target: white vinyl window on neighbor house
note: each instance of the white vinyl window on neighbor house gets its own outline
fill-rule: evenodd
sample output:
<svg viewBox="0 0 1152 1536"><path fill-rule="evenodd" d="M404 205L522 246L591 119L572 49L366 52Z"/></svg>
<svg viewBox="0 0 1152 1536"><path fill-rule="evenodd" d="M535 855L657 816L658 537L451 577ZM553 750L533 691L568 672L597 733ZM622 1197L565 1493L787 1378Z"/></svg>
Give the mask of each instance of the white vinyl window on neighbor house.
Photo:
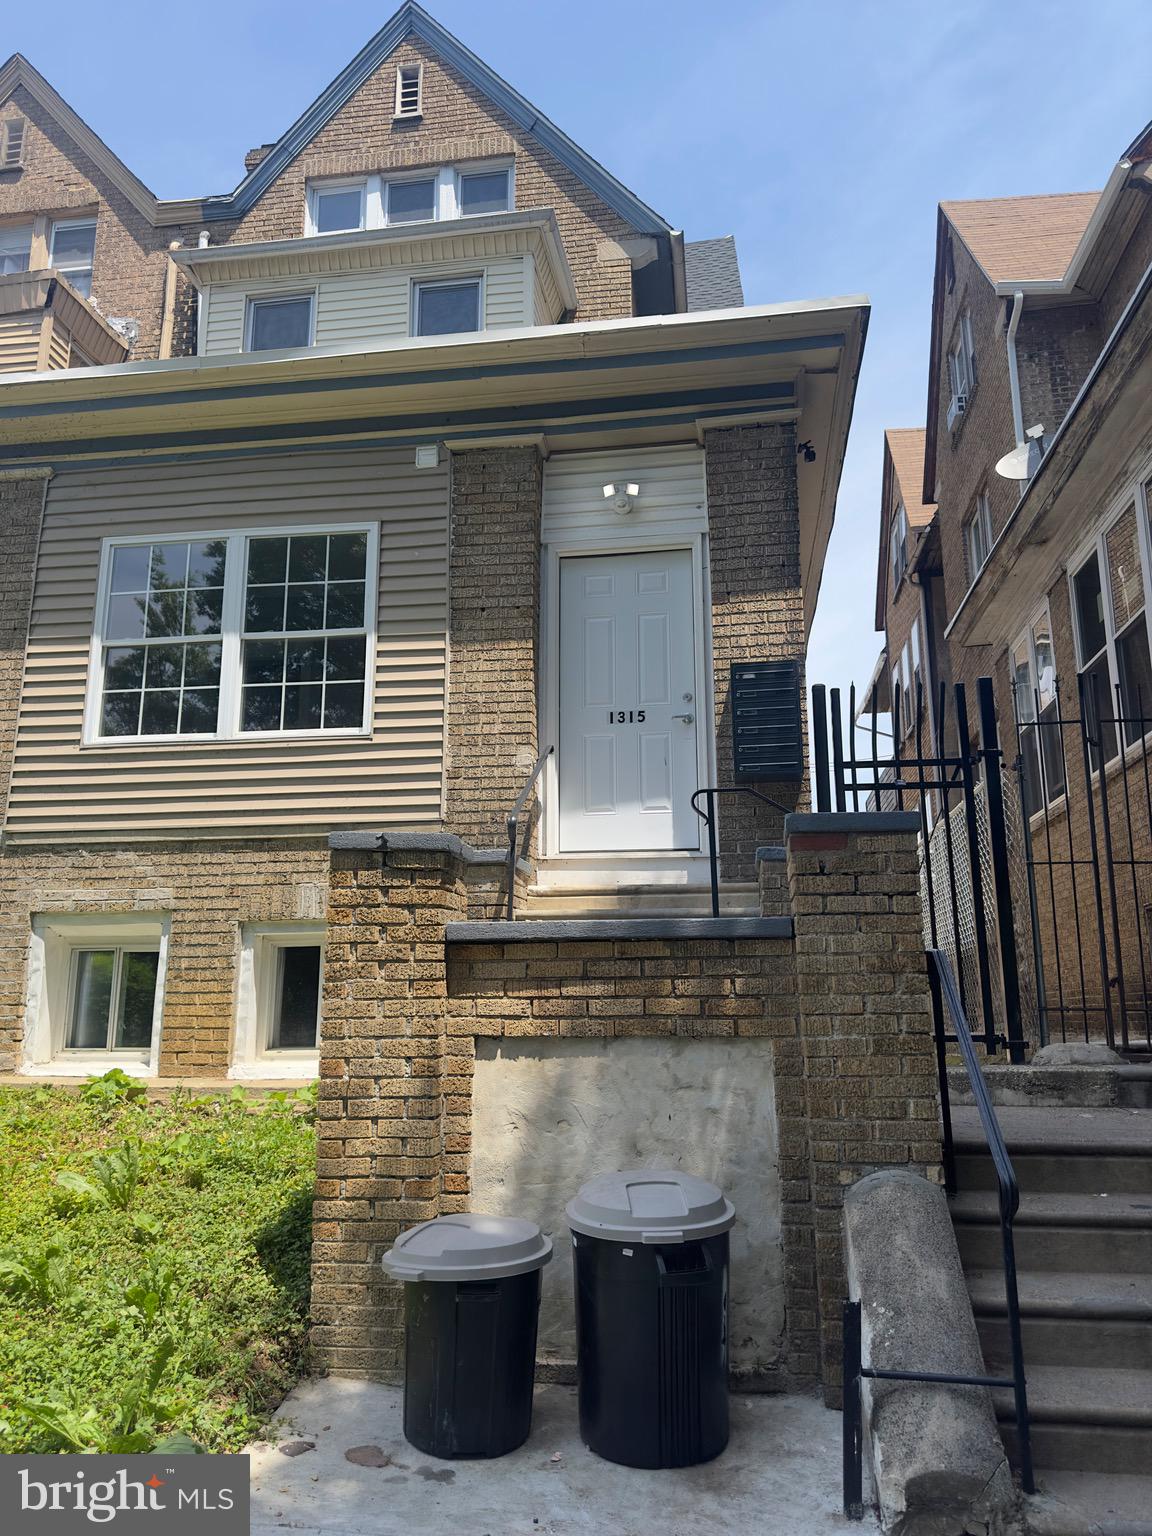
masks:
<svg viewBox="0 0 1152 1536"><path fill-rule="evenodd" d="M946 418L947 427L951 429L958 419L965 414L976 382L975 353L970 312L966 309L959 315L954 342L949 350L947 360L950 394Z"/></svg>
<svg viewBox="0 0 1152 1536"><path fill-rule="evenodd" d="M185 539L139 537L106 541L102 557L85 732L86 744L183 739L192 741L314 734L366 734L369 728L374 637L378 524L211 534Z"/></svg>
<svg viewBox="0 0 1152 1536"><path fill-rule="evenodd" d="M317 1074L321 1019L323 924L246 925L242 931L237 1007L236 1047L230 1075L238 1078L311 1077Z"/></svg>
<svg viewBox="0 0 1152 1536"><path fill-rule="evenodd" d="M424 222L460 219L510 210L514 207L513 168L509 163L467 167L446 167L312 182L308 187L306 229L309 236L338 234Z"/></svg>
<svg viewBox="0 0 1152 1536"><path fill-rule="evenodd" d="M29 223L10 225L0 225L0 276L19 273L29 270L33 233L33 225Z"/></svg>
<svg viewBox="0 0 1152 1536"><path fill-rule="evenodd" d="M1013 694L1024 780L1024 798L1029 814L1055 802L1065 791L1065 767L1061 736L1055 660L1049 612L1046 605L1012 647L1011 658Z"/></svg>
<svg viewBox="0 0 1152 1536"><path fill-rule="evenodd" d="M1130 491L1121 512L1094 541L1087 557L1074 566L1070 577L1077 665L1084 710L1093 732L1092 763L1094 768L1114 757L1121 748L1140 742L1152 727L1152 667L1146 609L1149 574L1148 484L1139 484Z"/></svg>
<svg viewBox="0 0 1152 1536"><path fill-rule="evenodd" d="M56 270L84 297L89 297L91 292L96 232L96 220L92 218L56 221L52 227L49 252L49 266Z"/></svg>
<svg viewBox="0 0 1152 1536"><path fill-rule="evenodd" d="M973 583L987 562L993 543L990 502L987 491L982 490L977 497L975 508L964 527L964 540L969 584Z"/></svg>
<svg viewBox="0 0 1152 1536"><path fill-rule="evenodd" d="M44 914L33 917L29 954L24 1071L51 1071L64 1075L86 1075L116 1065L155 1073L158 1057L168 925L166 915L133 914Z"/></svg>
<svg viewBox="0 0 1152 1536"><path fill-rule="evenodd" d="M908 523L904 505L900 503L893 514L890 535L891 590L893 595L899 586L907 567L908 555Z"/></svg>

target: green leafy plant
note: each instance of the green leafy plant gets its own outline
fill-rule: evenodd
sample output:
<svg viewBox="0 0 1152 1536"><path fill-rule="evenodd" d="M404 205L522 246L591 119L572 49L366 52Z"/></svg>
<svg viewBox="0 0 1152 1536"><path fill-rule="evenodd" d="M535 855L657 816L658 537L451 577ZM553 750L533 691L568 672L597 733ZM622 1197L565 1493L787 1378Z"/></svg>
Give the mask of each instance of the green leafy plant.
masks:
<svg viewBox="0 0 1152 1536"><path fill-rule="evenodd" d="M94 1105L143 1104L147 1097L147 1084L132 1078L119 1067L109 1070L101 1076L88 1079L80 1093L81 1101Z"/></svg>
<svg viewBox="0 0 1152 1536"><path fill-rule="evenodd" d="M146 1366L129 1383L112 1405L111 1414L104 1415L94 1406L82 1406L79 1393L74 1390L66 1397L54 1397L46 1400L18 1399L13 1403L56 1443L54 1448L75 1453L136 1454L151 1450L156 1438L152 1425L171 1416L171 1406L157 1398L156 1394L176 1350L175 1341L166 1335L158 1341Z"/></svg>
<svg viewBox="0 0 1152 1536"><path fill-rule="evenodd" d="M46 1307L57 1306L72 1301L76 1295L76 1281L68 1248L61 1242L52 1242L41 1248L23 1251L11 1247L0 1252L0 1289L12 1298Z"/></svg>
<svg viewBox="0 0 1152 1536"><path fill-rule="evenodd" d="M60 1172L56 1182L60 1187L79 1197L95 1199L116 1210L127 1211L135 1194L140 1177L140 1156L138 1146L126 1142L119 1148L101 1156L94 1157L91 1164L92 1179L71 1171Z"/></svg>

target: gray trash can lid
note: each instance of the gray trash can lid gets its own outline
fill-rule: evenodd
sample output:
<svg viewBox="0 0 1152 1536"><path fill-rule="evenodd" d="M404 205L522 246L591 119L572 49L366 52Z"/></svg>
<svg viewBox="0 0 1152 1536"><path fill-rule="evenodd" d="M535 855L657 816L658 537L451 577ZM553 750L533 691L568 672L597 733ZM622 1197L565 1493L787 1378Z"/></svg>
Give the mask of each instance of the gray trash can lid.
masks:
<svg viewBox="0 0 1152 1536"><path fill-rule="evenodd" d="M552 1257L552 1242L535 1223L522 1218L470 1213L461 1213L436 1218L400 1234L391 1250L381 1260L383 1268L395 1279L406 1281L483 1281L514 1276L542 1267Z"/></svg>
<svg viewBox="0 0 1152 1536"><path fill-rule="evenodd" d="M567 1221L574 1232L613 1241L653 1244L700 1240L729 1230L735 1221L735 1209L717 1186L678 1169L628 1171L603 1174L585 1184L566 1208Z"/></svg>

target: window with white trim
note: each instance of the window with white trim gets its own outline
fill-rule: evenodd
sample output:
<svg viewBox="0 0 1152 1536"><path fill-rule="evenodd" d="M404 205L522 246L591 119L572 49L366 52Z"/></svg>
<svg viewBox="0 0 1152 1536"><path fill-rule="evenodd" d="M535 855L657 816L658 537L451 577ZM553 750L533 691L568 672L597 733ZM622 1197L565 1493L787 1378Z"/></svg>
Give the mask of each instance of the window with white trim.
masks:
<svg viewBox="0 0 1152 1536"><path fill-rule="evenodd" d="M29 957L25 1068L82 1076L115 1064L154 1072L157 1060L168 926L168 918L161 914L68 914L34 915Z"/></svg>
<svg viewBox="0 0 1152 1536"><path fill-rule="evenodd" d="M336 234L416 223L466 218L513 210L514 205L513 166L506 163L427 169L312 182L308 186L306 232L312 236Z"/></svg>
<svg viewBox="0 0 1152 1536"><path fill-rule="evenodd" d="M23 154L26 135L26 120L22 117L9 117L0 122L0 170L18 170L23 164Z"/></svg>
<svg viewBox="0 0 1152 1536"><path fill-rule="evenodd" d="M1023 771L1025 804L1029 814L1055 802L1065 792L1066 778L1060 724L1056 669L1049 611L1046 604L1030 626L1018 638L1011 651L1013 697Z"/></svg>
<svg viewBox="0 0 1152 1536"><path fill-rule="evenodd" d="M412 332L415 336L426 336L474 332L481 329L482 301L482 285L480 277L472 278L414 282Z"/></svg>
<svg viewBox="0 0 1152 1536"><path fill-rule="evenodd" d="M973 583L988 560L993 541L990 503L987 491L983 489L978 495L973 513L964 526L964 538L969 584Z"/></svg>
<svg viewBox="0 0 1152 1536"><path fill-rule="evenodd" d="M59 272L82 296L89 297L91 292L96 231L96 219L57 220L52 226L50 242L49 266Z"/></svg>
<svg viewBox="0 0 1152 1536"><path fill-rule="evenodd" d="M236 1050L231 1072L233 1077L316 1076L322 1013L322 981L325 928L322 923L247 925L242 929L237 1009Z"/></svg>
<svg viewBox="0 0 1152 1536"><path fill-rule="evenodd" d="M1152 670L1146 612L1147 487L1141 487L1119 515L1098 537L1090 554L1071 574L1071 586L1078 669L1086 714L1094 740L1092 750L1093 768L1116 755L1122 740L1124 747L1141 740L1152 723Z"/></svg>
<svg viewBox="0 0 1152 1536"><path fill-rule="evenodd" d="M409 66L399 66L396 73L395 118L419 118L422 114L422 63Z"/></svg>
<svg viewBox="0 0 1152 1536"><path fill-rule="evenodd" d="M947 425L950 429L959 417L965 413L976 381L975 354L970 312L966 309L961 312L957 324L955 338L947 356L949 383L951 393L947 413Z"/></svg>
<svg viewBox="0 0 1152 1536"><path fill-rule="evenodd" d="M311 345L313 328L314 293L249 298L247 305L246 334L246 351L257 351L307 347Z"/></svg>
<svg viewBox="0 0 1152 1536"><path fill-rule="evenodd" d="M377 529L376 525L229 534L183 540L107 541L102 568L87 739L91 741L157 740L367 732L369 716Z"/></svg>
<svg viewBox="0 0 1152 1536"><path fill-rule="evenodd" d="M893 595L899 586L907 566L908 523L904 506L901 502L893 512L890 533L891 588Z"/></svg>
<svg viewBox="0 0 1152 1536"><path fill-rule="evenodd" d="M20 273L29 270L31 249L33 236L33 224L0 225L0 275Z"/></svg>

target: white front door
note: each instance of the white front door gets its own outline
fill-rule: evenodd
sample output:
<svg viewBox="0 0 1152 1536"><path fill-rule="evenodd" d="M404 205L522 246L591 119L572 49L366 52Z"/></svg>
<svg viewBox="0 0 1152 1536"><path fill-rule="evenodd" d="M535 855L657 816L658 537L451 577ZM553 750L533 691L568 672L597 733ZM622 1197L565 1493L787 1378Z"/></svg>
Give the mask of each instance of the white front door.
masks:
<svg viewBox="0 0 1152 1536"><path fill-rule="evenodd" d="M699 849L699 821L689 804L698 779L696 649L692 557L687 549L639 554L564 558L560 563L560 712L557 762L560 852Z"/></svg>

